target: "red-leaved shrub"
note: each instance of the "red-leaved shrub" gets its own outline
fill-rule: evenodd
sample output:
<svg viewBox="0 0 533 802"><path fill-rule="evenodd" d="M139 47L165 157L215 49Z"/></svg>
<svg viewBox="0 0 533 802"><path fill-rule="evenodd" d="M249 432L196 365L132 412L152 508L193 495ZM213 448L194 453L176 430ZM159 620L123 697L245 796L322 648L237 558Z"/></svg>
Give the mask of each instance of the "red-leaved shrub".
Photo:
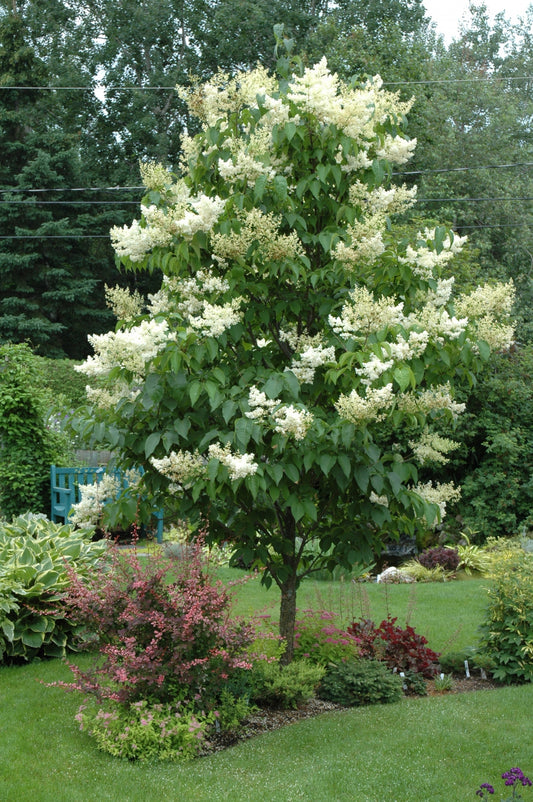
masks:
<svg viewBox="0 0 533 802"><path fill-rule="evenodd" d="M441 547L438 546L427 549L418 556L418 560L425 568L432 569L440 566L445 570L454 571L458 568L460 560L458 552L455 548Z"/></svg>
<svg viewBox="0 0 533 802"><path fill-rule="evenodd" d="M71 665L77 681L70 688L125 703L146 700L164 702L181 698L196 699L203 704L216 700L231 674L251 667L243 655L254 636L252 627L230 617L230 598L221 582L213 582L209 576L200 539L178 560L152 556L142 563L136 553L127 554L115 549L110 570L96 573L88 580L72 575L67 600L71 619L84 627L88 637L93 640L100 656L96 664L87 672Z"/></svg>
<svg viewBox="0 0 533 802"><path fill-rule="evenodd" d="M427 678L431 678L437 673L438 667L437 663L439 655L427 647L427 639L415 632L414 628L408 625L404 628L396 625L397 618L386 618L377 628L371 620L365 619L355 621L347 628L347 632L357 641L361 657L380 660L386 663L390 668L418 673Z"/></svg>

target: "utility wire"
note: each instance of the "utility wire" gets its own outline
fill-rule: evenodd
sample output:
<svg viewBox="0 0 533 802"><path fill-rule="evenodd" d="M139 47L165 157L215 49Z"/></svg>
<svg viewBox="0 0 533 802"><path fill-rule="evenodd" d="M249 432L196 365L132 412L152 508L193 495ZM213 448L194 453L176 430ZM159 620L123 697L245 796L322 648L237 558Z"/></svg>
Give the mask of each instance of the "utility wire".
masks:
<svg viewBox="0 0 533 802"><path fill-rule="evenodd" d="M139 201L95 201L91 200L83 201L74 201L68 200L54 201L25 199L27 200L0 200L0 205L21 205L31 208L47 205L82 206L96 205L101 206L115 205L124 206L128 205L139 206ZM468 197L456 198L449 197L443 198L432 198L416 197L417 203L423 202L427 203L431 202L440 203L463 203L486 202L514 202L533 201L533 196L529 197L482 197L472 198Z"/></svg>
<svg viewBox="0 0 533 802"><path fill-rule="evenodd" d="M69 192L133 191L146 191L146 187L142 186L115 186L113 187L74 187L76 188L58 187L29 189L25 188L0 188L0 192L7 193L14 193ZM513 163L494 165L488 165L472 167L464 167L429 169L402 172L398 171L391 172L392 176L401 176L427 174L433 174L455 172L471 172L488 169L507 169L516 167L533 166L533 162L517 162Z"/></svg>
<svg viewBox="0 0 533 802"><path fill-rule="evenodd" d="M0 240L33 240L66 239L75 239L79 240L88 239L110 239L110 234L94 235L89 235L84 234L80 235L0 235ZM517 221L513 223L499 224L490 224L468 225L457 224L455 228L460 230L485 229L519 228L524 227L531 228L531 224L523 221Z"/></svg>
<svg viewBox="0 0 533 802"><path fill-rule="evenodd" d="M14 85L0 86L0 90L50 90L85 91L136 90L147 91L156 90L176 90L176 85L171 86L159 85L154 86L150 85L110 85L96 84L87 86L24 86ZM443 79L427 79L404 81L384 81L383 84L388 86L397 85L425 85L444 84L467 83L479 83L497 81L524 81L533 80L533 76L529 75L521 76L493 76Z"/></svg>

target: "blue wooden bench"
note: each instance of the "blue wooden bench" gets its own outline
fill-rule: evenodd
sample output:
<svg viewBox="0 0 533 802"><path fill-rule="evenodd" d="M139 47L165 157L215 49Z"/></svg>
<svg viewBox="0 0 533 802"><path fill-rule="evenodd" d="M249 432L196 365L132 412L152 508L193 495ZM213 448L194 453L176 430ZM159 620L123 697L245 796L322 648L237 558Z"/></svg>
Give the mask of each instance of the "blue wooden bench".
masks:
<svg viewBox="0 0 533 802"><path fill-rule="evenodd" d="M81 493L80 486L100 482L103 476L108 473L120 479L126 488L127 482L122 471L116 469L108 471L105 467L82 467L70 468L51 465L51 521L67 523L73 506L81 501ZM163 510L158 510L153 513L156 523L156 536L157 542L161 543L163 539Z"/></svg>

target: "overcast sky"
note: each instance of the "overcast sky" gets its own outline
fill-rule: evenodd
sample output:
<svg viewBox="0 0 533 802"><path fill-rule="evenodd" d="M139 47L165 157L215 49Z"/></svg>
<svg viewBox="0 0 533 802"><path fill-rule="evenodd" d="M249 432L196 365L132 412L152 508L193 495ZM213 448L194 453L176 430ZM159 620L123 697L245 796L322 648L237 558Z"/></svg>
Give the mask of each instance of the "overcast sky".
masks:
<svg viewBox="0 0 533 802"><path fill-rule="evenodd" d="M468 9L469 0L424 0L428 15L437 25L437 31L444 36L448 44L456 34L462 17ZM519 16L524 16L527 8L533 0L484 0L490 15L492 16L501 11L505 11L506 17L512 21L516 21Z"/></svg>

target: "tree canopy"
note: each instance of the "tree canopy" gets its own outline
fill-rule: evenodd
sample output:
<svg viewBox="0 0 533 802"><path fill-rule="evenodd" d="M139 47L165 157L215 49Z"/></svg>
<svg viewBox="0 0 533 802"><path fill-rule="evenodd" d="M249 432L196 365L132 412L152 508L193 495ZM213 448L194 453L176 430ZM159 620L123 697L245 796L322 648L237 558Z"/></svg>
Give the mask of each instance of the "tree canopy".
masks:
<svg viewBox="0 0 533 802"><path fill-rule="evenodd" d="M435 520L456 492L453 487L419 482L418 465L442 463L455 444L432 431L434 422L443 418L451 424L463 407L454 401L452 383L468 383L492 350L508 347L514 333L507 320L513 297L512 285L485 286L455 296L449 265L463 241L444 227L421 231L411 240L399 237L389 219L413 205L415 192L390 182L391 169L408 161L415 144L403 134L408 104L373 80L345 84L329 71L324 58L315 65L275 77L261 67L231 76L221 71L212 80L179 92L202 127L196 136L183 138L182 177L173 176L159 163L142 169L146 189L139 222L111 231L115 249L127 270L162 270L161 291L150 297L146 314L140 314L139 300L116 291L109 296L122 322L116 331L92 340L95 353L81 369L102 378L104 386L92 394L96 407L92 414L126 462L145 466L144 482L155 497L172 494L182 516L207 518L212 538L234 544L235 558L264 567L264 582L276 582L281 592L280 629L288 644L287 659L291 659L296 590L301 578L324 565L369 563L385 538L415 530L417 519Z"/></svg>

